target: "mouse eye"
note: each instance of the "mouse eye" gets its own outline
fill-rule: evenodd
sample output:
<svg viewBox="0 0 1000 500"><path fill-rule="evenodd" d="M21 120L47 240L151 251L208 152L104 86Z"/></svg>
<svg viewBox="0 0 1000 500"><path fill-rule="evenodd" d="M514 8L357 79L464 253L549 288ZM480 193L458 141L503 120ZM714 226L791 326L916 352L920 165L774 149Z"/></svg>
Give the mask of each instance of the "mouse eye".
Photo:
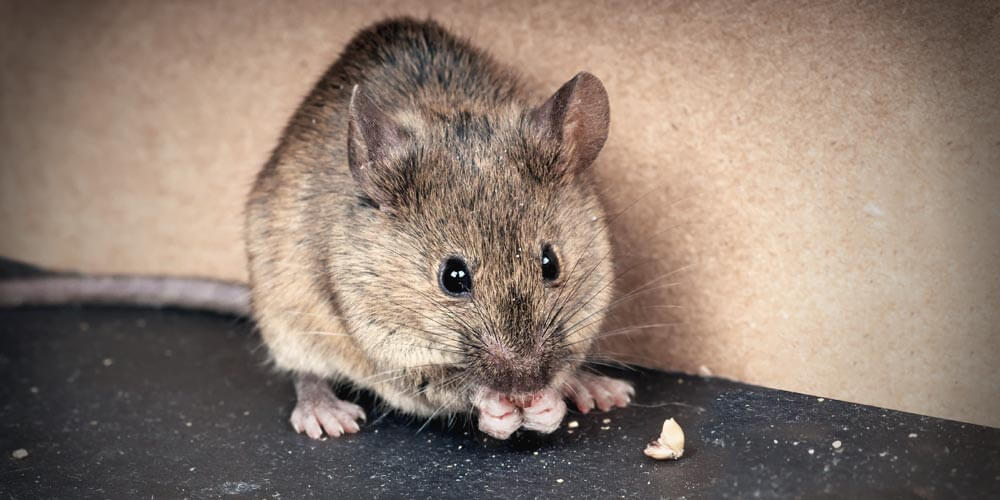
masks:
<svg viewBox="0 0 1000 500"><path fill-rule="evenodd" d="M465 261L459 257L450 257L441 265L439 280L442 290L446 293L453 296L462 296L470 293L472 286L472 279L471 274Z"/></svg>
<svg viewBox="0 0 1000 500"><path fill-rule="evenodd" d="M542 276L545 281L554 281L559 277L560 271L559 262L555 252L550 244L545 244L542 249L541 260Z"/></svg>

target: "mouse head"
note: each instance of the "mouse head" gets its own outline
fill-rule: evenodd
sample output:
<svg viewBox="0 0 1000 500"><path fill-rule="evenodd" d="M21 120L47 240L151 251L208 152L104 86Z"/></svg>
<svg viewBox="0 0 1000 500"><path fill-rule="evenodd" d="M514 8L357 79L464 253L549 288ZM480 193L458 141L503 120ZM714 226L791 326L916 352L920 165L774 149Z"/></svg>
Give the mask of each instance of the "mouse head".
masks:
<svg viewBox="0 0 1000 500"><path fill-rule="evenodd" d="M512 104L501 106L451 102L436 109L392 115L383 112L366 89L356 87L351 97L348 164L371 216L364 228L359 226L355 261L362 263L356 284L364 298L354 305L380 333L360 341L370 355L410 366L449 366L456 388L473 389L485 386L509 395L529 395L554 384L583 360L602 321L612 288L612 272L607 228L590 170L607 137L609 121L608 97L599 79L588 73L579 73L542 104L534 107Z"/></svg>

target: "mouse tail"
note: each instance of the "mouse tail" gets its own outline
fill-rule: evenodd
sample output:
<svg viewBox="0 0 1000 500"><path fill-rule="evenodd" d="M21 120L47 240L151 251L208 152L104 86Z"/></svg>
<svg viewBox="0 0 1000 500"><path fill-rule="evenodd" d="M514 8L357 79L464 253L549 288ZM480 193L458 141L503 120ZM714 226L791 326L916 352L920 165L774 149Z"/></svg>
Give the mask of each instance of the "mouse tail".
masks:
<svg viewBox="0 0 1000 500"><path fill-rule="evenodd" d="M245 317L250 314L250 296L248 287L243 284L195 278L133 276L38 276L0 280L0 308L23 306L37 306L83 304L126 305L136 306L189 308Z"/></svg>

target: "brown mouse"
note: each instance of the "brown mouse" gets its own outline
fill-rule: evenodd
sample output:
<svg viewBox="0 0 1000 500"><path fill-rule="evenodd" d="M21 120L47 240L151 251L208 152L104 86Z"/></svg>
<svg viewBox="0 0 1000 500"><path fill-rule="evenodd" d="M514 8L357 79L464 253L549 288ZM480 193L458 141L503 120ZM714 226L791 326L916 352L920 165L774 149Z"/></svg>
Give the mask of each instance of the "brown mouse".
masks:
<svg viewBox="0 0 1000 500"><path fill-rule="evenodd" d="M561 423L569 397L582 412L627 405L634 390L628 383L582 371L610 300L613 276L608 231L591 170L608 134L609 106L606 90L596 77L582 71L547 99L536 97L514 72L435 23L402 18L383 21L358 33L300 106L254 186L247 205L246 233L253 314L276 367L294 374L298 401L291 420L296 430L315 438L357 431L362 409L333 395L328 379L373 391L392 407L419 417L477 411L480 430L501 440L520 428L550 433Z"/></svg>
<svg viewBox="0 0 1000 500"><path fill-rule="evenodd" d="M298 401L291 418L294 428L314 438L357 431L362 409L333 395L330 380L372 390L393 408L426 417L476 411L480 429L501 440L520 428L544 432L556 430L565 414L567 397L583 412L628 405L634 390L628 383L583 371L609 305L614 275L604 210L595 190L591 169L607 137L610 105L600 80L581 72L546 99L531 92L513 71L431 21L394 18L369 27L355 36L298 109L256 181L246 207L246 240L249 259L250 293L242 285L187 278L65 275L0 281L0 306L92 302L174 305L253 315L276 367L294 376Z"/></svg>

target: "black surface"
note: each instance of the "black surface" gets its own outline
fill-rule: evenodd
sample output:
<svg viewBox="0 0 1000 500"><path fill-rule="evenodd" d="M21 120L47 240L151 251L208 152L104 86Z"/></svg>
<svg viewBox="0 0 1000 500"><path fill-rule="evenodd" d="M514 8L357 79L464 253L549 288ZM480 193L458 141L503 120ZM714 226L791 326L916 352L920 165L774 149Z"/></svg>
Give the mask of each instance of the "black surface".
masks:
<svg viewBox="0 0 1000 500"><path fill-rule="evenodd" d="M503 443L475 433L472 422L434 423L419 431L422 422L391 414L365 426L360 434L319 442L294 434L287 421L295 397L290 383L270 374L263 365L259 340L244 321L198 313L117 308L62 308L0 311L0 439L4 455L0 469L0 496L15 498L205 498L235 495L251 498L528 497L796 497L977 498L1000 492L1000 430L715 380L651 372L624 373L637 383L637 404L628 409L566 417L580 422L573 434L564 426L549 437L523 433ZM683 460L658 463L642 455L643 445L658 433L663 419L673 416L684 426L688 444ZM370 400L362 399L371 421L380 416ZM24 459L11 458L11 452L22 447L30 453Z"/></svg>

